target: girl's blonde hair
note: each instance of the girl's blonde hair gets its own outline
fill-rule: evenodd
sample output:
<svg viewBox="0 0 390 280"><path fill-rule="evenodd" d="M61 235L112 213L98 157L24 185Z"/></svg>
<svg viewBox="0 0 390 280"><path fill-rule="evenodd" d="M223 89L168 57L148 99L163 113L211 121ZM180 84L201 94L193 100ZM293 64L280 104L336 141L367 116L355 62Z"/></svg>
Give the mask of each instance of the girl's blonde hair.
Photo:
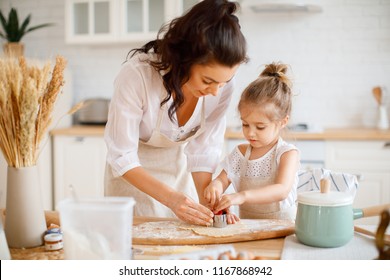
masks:
<svg viewBox="0 0 390 280"><path fill-rule="evenodd" d="M286 74L288 67L286 64L278 63L273 62L273 63L266 65L265 68L258 78L248 85L242 94L238 106L239 111L243 105L249 105L257 107L262 105L266 110L266 114L269 119L273 121L281 120L290 114L292 105L292 92L291 87L292 85L290 80ZM268 105L272 105L270 109Z"/></svg>

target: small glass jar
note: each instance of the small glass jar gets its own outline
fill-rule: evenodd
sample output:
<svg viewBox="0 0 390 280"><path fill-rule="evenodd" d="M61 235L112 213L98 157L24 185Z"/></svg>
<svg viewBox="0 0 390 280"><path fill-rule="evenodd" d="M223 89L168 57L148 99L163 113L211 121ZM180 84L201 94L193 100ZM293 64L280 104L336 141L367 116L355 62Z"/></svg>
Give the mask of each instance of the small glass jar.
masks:
<svg viewBox="0 0 390 280"><path fill-rule="evenodd" d="M62 234L58 233L49 233L51 234L46 234L44 237L45 245L45 249L48 251L52 251L59 250L63 248L63 239Z"/></svg>

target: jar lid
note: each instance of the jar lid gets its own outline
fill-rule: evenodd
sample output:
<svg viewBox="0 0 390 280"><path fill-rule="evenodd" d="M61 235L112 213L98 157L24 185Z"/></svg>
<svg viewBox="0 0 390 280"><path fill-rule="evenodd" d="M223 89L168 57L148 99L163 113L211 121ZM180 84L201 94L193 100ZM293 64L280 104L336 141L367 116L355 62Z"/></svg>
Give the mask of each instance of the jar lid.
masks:
<svg viewBox="0 0 390 280"><path fill-rule="evenodd" d="M332 192L322 193L319 191L310 191L312 192L308 192L300 193L298 195L298 203L301 203L306 205L321 206L338 206L351 205L353 202L353 197L351 194L343 192Z"/></svg>
<svg viewBox="0 0 390 280"><path fill-rule="evenodd" d="M62 238L62 234L56 233L49 233L51 234L46 234L44 237L45 242L56 242L61 241L63 237Z"/></svg>

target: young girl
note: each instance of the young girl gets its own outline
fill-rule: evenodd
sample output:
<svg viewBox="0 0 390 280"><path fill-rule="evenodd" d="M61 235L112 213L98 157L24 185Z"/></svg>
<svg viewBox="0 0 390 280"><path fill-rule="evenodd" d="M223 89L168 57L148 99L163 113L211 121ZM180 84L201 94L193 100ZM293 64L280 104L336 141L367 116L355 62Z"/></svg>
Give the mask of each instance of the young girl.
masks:
<svg viewBox="0 0 390 280"><path fill-rule="evenodd" d="M294 145L286 143L280 136L280 132L287 124L291 110L292 96L290 79L286 76L287 68L285 64L273 63L268 65L258 78L245 89L238 104L238 109L241 117L243 133L248 143L237 146L223 162L223 171L204 189L204 197L210 203L210 207L216 213L233 205L239 205L239 217L244 218L295 219L296 208L295 204L298 179L297 173L299 168L299 152ZM236 193L222 195L232 182ZM234 223L240 219L231 213L228 217L228 223Z"/></svg>

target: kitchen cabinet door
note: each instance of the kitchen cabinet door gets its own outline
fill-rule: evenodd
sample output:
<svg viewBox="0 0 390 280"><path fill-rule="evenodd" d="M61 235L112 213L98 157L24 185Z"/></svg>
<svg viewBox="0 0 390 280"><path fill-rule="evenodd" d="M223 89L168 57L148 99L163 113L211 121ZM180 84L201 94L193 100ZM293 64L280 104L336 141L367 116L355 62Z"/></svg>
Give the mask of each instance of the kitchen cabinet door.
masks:
<svg viewBox="0 0 390 280"><path fill-rule="evenodd" d="M162 25L167 23L174 18L180 15L199 1L197 0L66 0L65 15L66 43L73 43L89 44L104 43L133 42L146 42L155 39L158 31Z"/></svg>
<svg viewBox="0 0 390 280"><path fill-rule="evenodd" d="M118 35L117 12L118 1L106 0L66 0L65 5L65 38L67 43L100 43L104 42L115 41Z"/></svg>
<svg viewBox="0 0 390 280"><path fill-rule="evenodd" d="M173 1L151 0L126 0L122 2L121 17L121 40L130 41L148 41L155 38L159 29L168 19L169 11L167 3Z"/></svg>
<svg viewBox="0 0 390 280"><path fill-rule="evenodd" d="M104 175L107 149L103 137L88 136L84 137L57 135L53 136L54 178L54 202L56 207L59 201L63 199L71 196L71 191L69 186L73 186L79 198L95 198L104 196Z"/></svg>
<svg viewBox="0 0 390 280"><path fill-rule="evenodd" d="M327 153L326 164L327 168L333 171L340 172L349 173L357 175L359 182L359 188L355 197L353 206L356 208L363 208L383 204L390 203L390 144L385 141L327 141ZM366 218L355 221L356 224L377 224L378 218Z"/></svg>
<svg viewBox="0 0 390 280"><path fill-rule="evenodd" d="M144 42L156 39L157 34L159 30L163 25L168 23L174 18L179 16L199 1L197 0L122 0L119 9L121 13L120 16L120 29L119 41L134 41L138 42L139 41Z"/></svg>

